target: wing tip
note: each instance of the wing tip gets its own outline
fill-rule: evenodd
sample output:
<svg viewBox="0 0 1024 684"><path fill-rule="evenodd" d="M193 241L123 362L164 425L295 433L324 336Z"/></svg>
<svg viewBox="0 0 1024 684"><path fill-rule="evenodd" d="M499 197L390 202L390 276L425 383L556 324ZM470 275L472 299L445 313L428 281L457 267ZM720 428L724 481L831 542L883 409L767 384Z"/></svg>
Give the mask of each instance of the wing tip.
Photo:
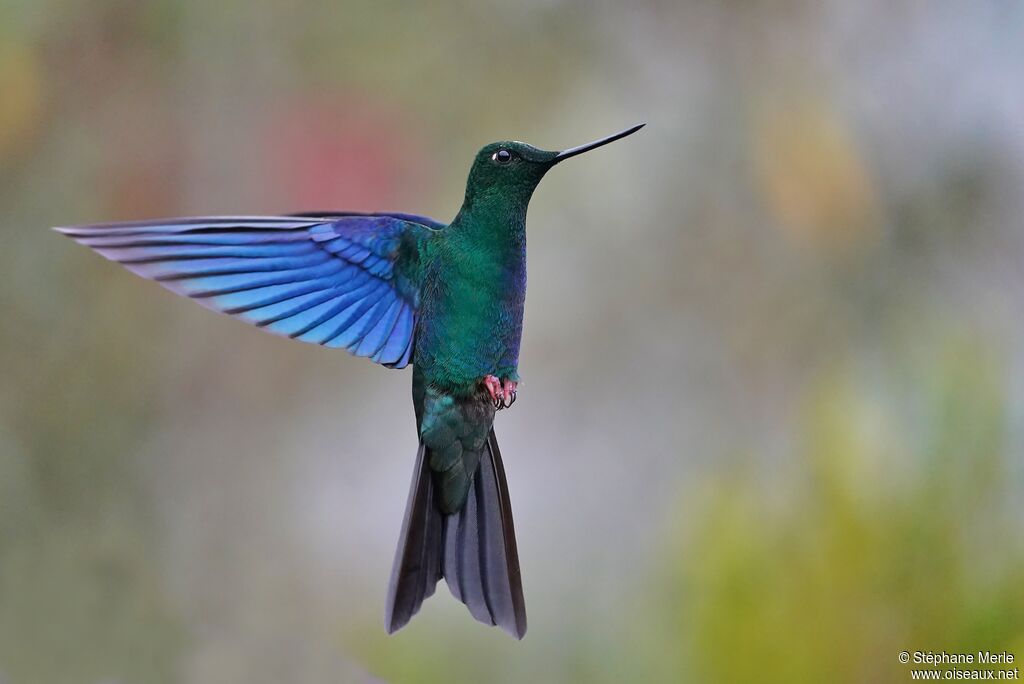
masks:
<svg viewBox="0 0 1024 684"><path fill-rule="evenodd" d="M66 234L78 234L87 235L91 233L113 231L118 232L136 230L153 229L159 231L171 227L186 230L207 226L230 227L235 225L274 228L284 230L309 227L327 222L331 219L306 217L258 215L219 215L215 216L195 216L142 219L56 227L51 229Z"/></svg>
<svg viewBox="0 0 1024 684"><path fill-rule="evenodd" d="M74 238L78 236L81 232L81 228L73 226L54 226L49 229L59 234Z"/></svg>

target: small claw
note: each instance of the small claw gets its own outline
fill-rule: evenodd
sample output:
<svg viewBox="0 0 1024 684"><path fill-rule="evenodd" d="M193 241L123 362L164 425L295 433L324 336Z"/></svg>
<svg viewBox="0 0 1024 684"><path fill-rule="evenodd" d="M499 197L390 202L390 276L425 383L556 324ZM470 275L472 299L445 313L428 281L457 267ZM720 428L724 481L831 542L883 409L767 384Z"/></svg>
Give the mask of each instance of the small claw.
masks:
<svg viewBox="0 0 1024 684"><path fill-rule="evenodd" d="M517 382L510 380L504 380L503 393L504 396L503 407L508 409L514 403L517 389Z"/></svg>
<svg viewBox="0 0 1024 684"><path fill-rule="evenodd" d="M488 375L483 380L484 385L488 392L496 409L500 408L504 402L504 398L501 381L496 376Z"/></svg>
<svg viewBox="0 0 1024 684"><path fill-rule="evenodd" d="M483 378L482 382L488 393L496 410L501 410L512 406L516 399L516 395L518 383L515 381L505 379L504 383L494 375L488 375Z"/></svg>

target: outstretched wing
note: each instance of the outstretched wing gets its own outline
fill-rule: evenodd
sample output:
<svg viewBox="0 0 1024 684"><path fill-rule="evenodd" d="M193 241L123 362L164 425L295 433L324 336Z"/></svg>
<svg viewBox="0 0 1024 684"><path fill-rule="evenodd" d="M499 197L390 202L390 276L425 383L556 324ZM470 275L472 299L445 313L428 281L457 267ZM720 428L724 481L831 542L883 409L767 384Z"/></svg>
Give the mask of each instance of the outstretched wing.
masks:
<svg viewBox="0 0 1024 684"><path fill-rule="evenodd" d="M415 242L428 238L442 223L405 214L335 214L331 215L276 217L205 217L107 224L56 229L134 272L211 309L225 313L284 337L346 350L390 367L404 368L411 358L418 297L415 269L403 261L403 255L416 256Z"/></svg>

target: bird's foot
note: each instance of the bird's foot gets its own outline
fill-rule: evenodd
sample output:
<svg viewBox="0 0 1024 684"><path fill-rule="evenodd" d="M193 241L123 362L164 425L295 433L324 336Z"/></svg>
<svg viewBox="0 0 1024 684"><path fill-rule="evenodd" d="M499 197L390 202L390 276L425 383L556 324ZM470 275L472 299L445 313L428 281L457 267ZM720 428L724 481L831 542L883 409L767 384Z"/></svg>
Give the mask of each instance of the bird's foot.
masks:
<svg viewBox="0 0 1024 684"><path fill-rule="evenodd" d="M500 410L512 406L516 400L518 383L514 381L507 379L503 382L497 377L493 375L487 375L483 381L484 385L487 390L496 409Z"/></svg>
<svg viewBox="0 0 1024 684"><path fill-rule="evenodd" d="M517 396L517 392L518 382L506 379L503 386L503 393L505 398L504 407L509 408L515 403Z"/></svg>

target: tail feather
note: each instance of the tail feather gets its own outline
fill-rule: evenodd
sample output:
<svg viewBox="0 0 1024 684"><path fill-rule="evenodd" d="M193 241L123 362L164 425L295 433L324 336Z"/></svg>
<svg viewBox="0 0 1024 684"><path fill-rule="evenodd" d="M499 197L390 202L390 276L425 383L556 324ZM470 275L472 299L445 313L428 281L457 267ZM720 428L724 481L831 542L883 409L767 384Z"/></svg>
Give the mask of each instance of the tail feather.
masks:
<svg viewBox="0 0 1024 684"><path fill-rule="evenodd" d="M389 583L385 620L385 628L389 634L403 627L419 609L423 601L433 593L437 582L442 576L439 548L442 542L443 524L442 515L434 502L432 478L426 463L425 447L420 445L398 546Z"/></svg>
<svg viewBox="0 0 1024 684"><path fill-rule="evenodd" d="M470 484L469 494L463 509L457 513L446 517L444 535L444 564L442 570L452 594L466 605L475 619L488 624L495 624L486 595L483 577L488 559L481 553L484 549L483 539L486 534L486 527L478 514L477 502L481 488L477 477Z"/></svg>
<svg viewBox="0 0 1024 684"><path fill-rule="evenodd" d="M481 509L488 522L485 526L486 535L481 537L482 558L494 559L487 564L488 572L484 575L492 613L497 619L496 624L520 639L525 635L527 623L513 519L506 478L495 434L492 428L489 434L487 446L490 458L485 458L478 473L485 482L490 479L492 485L477 489ZM490 496L480 493L490 490Z"/></svg>
<svg viewBox="0 0 1024 684"><path fill-rule="evenodd" d="M437 580L444 576L453 595L465 604L475 619L486 624L497 625L520 640L525 635L527 624L513 520L505 475L495 435L491 429L464 506L454 514L442 515L433 498L433 487L424 447L419 450L416 472L390 584L385 625L390 633L402 627L418 610L424 599L432 594Z"/></svg>

